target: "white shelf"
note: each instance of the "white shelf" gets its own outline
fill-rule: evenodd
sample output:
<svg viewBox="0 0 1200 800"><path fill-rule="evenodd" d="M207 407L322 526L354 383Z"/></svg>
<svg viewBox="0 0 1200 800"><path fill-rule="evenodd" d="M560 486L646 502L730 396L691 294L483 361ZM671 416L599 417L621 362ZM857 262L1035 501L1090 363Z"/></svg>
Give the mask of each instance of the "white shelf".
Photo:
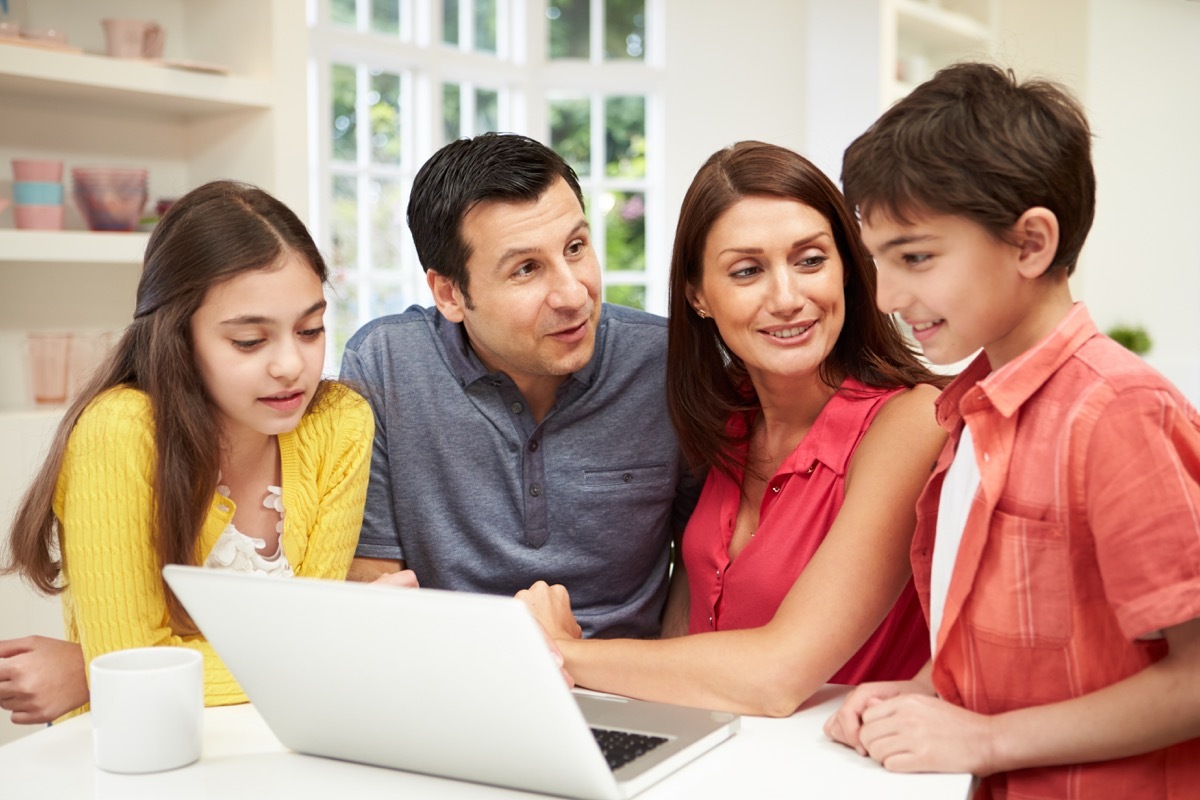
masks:
<svg viewBox="0 0 1200 800"><path fill-rule="evenodd" d="M901 40L915 41L935 50L969 50L989 47L993 37L990 27L981 20L960 12L917 0L896 0L896 8L898 35Z"/></svg>
<svg viewBox="0 0 1200 800"><path fill-rule="evenodd" d="M186 71L149 62L111 58L106 56L4 44L0 41L0 96L11 97L19 96L40 101L67 100L75 109L88 107L142 111L158 115L205 116L246 109L270 109L275 101L270 82L237 76Z"/></svg>
<svg viewBox="0 0 1200 800"><path fill-rule="evenodd" d="M140 264L149 238L149 233L71 231L0 230L0 263L87 263Z"/></svg>

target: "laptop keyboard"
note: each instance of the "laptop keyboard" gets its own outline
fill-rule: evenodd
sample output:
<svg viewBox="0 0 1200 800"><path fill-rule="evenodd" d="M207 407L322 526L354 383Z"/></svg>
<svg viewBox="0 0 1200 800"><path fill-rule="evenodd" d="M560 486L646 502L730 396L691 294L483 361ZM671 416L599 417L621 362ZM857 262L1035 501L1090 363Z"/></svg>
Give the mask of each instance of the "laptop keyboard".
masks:
<svg viewBox="0 0 1200 800"><path fill-rule="evenodd" d="M668 738L607 729L591 728L592 732L610 767L614 771L667 741Z"/></svg>

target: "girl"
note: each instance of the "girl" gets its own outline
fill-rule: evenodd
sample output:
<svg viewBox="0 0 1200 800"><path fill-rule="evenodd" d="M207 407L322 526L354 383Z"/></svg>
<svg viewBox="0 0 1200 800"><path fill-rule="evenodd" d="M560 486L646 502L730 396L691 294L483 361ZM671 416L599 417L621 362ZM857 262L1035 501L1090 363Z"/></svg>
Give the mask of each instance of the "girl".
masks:
<svg viewBox="0 0 1200 800"><path fill-rule="evenodd" d="M208 706L245 702L245 697L160 577L163 565L175 563L273 575L345 578L362 520L374 420L365 400L344 386L322 381L326 265L303 224L286 206L258 188L220 180L190 191L165 214L149 239L133 320L113 353L67 411L44 464L21 503L13 525L11 569L45 593L61 593L69 643L37 638L0 644L0 703L18 723L51 720L87 702L84 664L103 652L139 646L176 645L199 649L205 656L205 695Z"/></svg>

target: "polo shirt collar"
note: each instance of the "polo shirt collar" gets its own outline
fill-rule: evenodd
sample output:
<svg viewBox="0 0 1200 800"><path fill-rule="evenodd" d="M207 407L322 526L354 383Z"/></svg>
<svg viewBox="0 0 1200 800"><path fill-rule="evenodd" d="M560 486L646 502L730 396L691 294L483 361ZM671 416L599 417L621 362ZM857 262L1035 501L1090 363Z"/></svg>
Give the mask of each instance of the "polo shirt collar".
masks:
<svg viewBox="0 0 1200 800"><path fill-rule="evenodd" d="M493 376L471 348L464 325L450 321L435 309L435 328L442 343L448 365L453 375L464 388L479 380ZM587 388L600 368L608 324L607 307L603 307L597 326L593 356L585 366L568 377ZM558 392L558 397L563 396L564 388L571 383L566 380Z"/></svg>
<svg viewBox="0 0 1200 800"><path fill-rule="evenodd" d="M971 389L977 386L979 391L1002 416L1011 417L1088 340L1099 333L1083 303L1075 303L1069 313L1044 339L1000 369L992 372L986 354L982 353L946 388L936 402L938 423L951 431L964 410L963 403Z"/></svg>

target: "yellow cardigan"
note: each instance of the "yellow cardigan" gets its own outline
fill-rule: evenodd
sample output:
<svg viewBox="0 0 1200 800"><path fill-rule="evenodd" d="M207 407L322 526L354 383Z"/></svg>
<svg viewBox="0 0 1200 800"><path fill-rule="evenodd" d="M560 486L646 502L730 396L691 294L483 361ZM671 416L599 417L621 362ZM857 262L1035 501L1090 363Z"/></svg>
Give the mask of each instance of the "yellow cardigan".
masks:
<svg viewBox="0 0 1200 800"><path fill-rule="evenodd" d="M199 635L179 636L170 628L152 536L152 490L156 460L149 398L140 390L120 388L102 394L87 407L72 431L56 488L54 510L58 519L64 567L63 611L68 638L82 645L85 664L104 652L135 647L175 644L199 650L205 658L205 705L225 705L246 702L246 697L208 643ZM347 387L333 383L317 408L305 415L295 431L279 435L284 509L283 551L297 576L345 579L360 531L369 474L374 422L368 403ZM235 512L232 501L214 492L193 562L201 565ZM248 624L270 625L249 608L245 610Z"/></svg>

